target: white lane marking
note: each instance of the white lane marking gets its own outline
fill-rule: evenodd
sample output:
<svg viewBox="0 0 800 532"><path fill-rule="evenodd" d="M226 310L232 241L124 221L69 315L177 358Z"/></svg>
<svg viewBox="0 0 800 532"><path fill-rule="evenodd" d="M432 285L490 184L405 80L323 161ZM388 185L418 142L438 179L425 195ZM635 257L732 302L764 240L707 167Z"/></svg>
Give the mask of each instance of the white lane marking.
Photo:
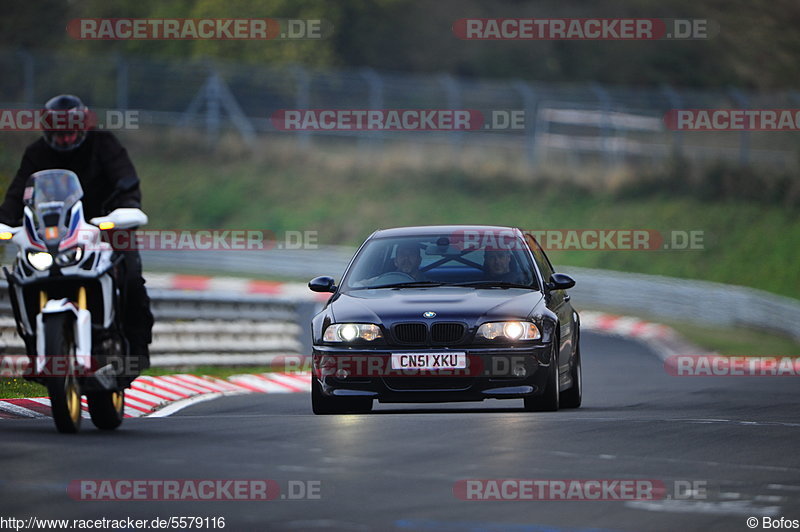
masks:
<svg viewBox="0 0 800 532"><path fill-rule="evenodd" d="M782 496L770 495L757 495L754 500L761 502L768 502L775 503L782 502L786 498Z"/></svg>
<svg viewBox="0 0 800 532"><path fill-rule="evenodd" d="M696 513L720 515L749 515L776 516L780 514L781 506L754 506L748 501L726 501L722 502L704 501L666 500L660 501L626 501L625 506L636 509L648 511L663 512Z"/></svg>
<svg viewBox="0 0 800 532"><path fill-rule="evenodd" d="M609 422L618 423L622 422L645 423L662 423L666 422L679 423L702 424L731 424L743 426L754 427L774 426L779 427L800 427L800 423L784 421L752 421L725 419L703 418L645 418L595 417L591 417L583 415L570 415L565 413L564 415L558 415L562 420L588 422Z"/></svg>
<svg viewBox="0 0 800 532"><path fill-rule="evenodd" d="M768 484L767 489L779 490L792 491L800 491L800 486L794 485L772 484Z"/></svg>
<svg viewBox="0 0 800 532"><path fill-rule="evenodd" d="M289 465L278 466L278 470L286 472L301 473L321 473L326 474L337 473L341 473L345 471L345 469L340 467L319 467L311 466Z"/></svg>
<svg viewBox="0 0 800 532"><path fill-rule="evenodd" d="M618 455L618 459L629 461L655 461L682 464L693 464L701 466L722 467L733 469L735 468L796 473L800 473L800 468L781 466L768 466L748 464L686 459L678 458L670 458L655 456ZM580 453L561 451L541 451L541 453L573 459L587 459L585 458L599 459L599 455L590 456L585 453Z"/></svg>

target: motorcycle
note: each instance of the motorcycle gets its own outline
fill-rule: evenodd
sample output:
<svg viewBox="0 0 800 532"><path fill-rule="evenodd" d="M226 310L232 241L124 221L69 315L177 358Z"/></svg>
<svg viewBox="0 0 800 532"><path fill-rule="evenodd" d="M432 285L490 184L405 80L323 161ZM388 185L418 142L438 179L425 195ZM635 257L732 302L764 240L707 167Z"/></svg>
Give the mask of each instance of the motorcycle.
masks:
<svg viewBox="0 0 800 532"><path fill-rule="evenodd" d="M25 378L46 386L50 399L53 419L58 432L77 433L81 422L81 396L85 394L91 419L96 428L112 430L121 425L124 415L125 389L138 374L138 368L131 367L128 342L123 332L123 299L125 295L121 288L124 272L124 259L103 237L103 232L114 229L132 229L147 223L147 215L137 208L119 208L104 216L85 221L81 199L84 194L76 174L67 170L53 169L34 173L24 194L23 225L15 228L0 223L0 241L9 241L19 247L11 272L4 266L17 331L24 341L29 362Z"/></svg>

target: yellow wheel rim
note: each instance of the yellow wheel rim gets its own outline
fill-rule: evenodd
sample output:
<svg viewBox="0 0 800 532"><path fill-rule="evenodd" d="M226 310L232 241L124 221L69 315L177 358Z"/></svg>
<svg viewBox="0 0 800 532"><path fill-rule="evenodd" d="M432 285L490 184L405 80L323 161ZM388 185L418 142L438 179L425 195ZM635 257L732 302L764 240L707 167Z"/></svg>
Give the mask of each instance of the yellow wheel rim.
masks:
<svg viewBox="0 0 800 532"><path fill-rule="evenodd" d="M112 402L114 407L117 412L121 411L123 407L123 397L124 397L122 392L112 392Z"/></svg>
<svg viewBox="0 0 800 532"><path fill-rule="evenodd" d="M81 407L80 396L77 392L74 382L68 382L66 389L66 397L68 409L70 417L73 421L77 421L81 413Z"/></svg>

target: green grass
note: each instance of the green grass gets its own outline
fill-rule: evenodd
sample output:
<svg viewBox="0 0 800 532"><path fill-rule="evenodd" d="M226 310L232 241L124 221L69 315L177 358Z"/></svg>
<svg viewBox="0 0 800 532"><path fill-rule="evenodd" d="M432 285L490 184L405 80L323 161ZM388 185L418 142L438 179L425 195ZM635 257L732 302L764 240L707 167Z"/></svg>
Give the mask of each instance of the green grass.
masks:
<svg viewBox="0 0 800 532"><path fill-rule="evenodd" d="M792 338L780 334L743 327L729 327L705 325L700 325L695 322L689 322L650 315L636 311L635 316L642 320L669 326L691 343L707 351L713 351L725 356L788 356L793 357L800 356L800 343ZM618 309L587 307L582 307L577 310L592 310L621 315L632 315L631 311L623 309Z"/></svg>
<svg viewBox="0 0 800 532"><path fill-rule="evenodd" d="M27 381L22 378L0 378L0 399L35 397L42 397L47 395L47 389L42 385Z"/></svg>
<svg viewBox="0 0 800 532"><path fill-rule="evenodd" d="M397 154L387 161L364 163L322 150L307 153L287 148L287 153L267 148L256 156L194 153L190 157L171 147L148 146L133 153L143 180L145 207L151 218L151 227L175 229L232 228L272 231L301 230L318 231L318 243L357 245L375 229L390 226L460 223L512 225L531 230L556 229L647 229L659 231L703 231L703 250L566 250L549 252L555 265L569 265L701 279L754 287L800 299L800 218L792 207L742 199L702 200L658 190L649 195L615 193L611 184L592 188L590 175L581 175L581 186L565 176L561 181L551 175L526 177L517 170L502 167L470 168L452 164L404 165ZM597 180L614 180L598 172Z"/></svg>
<svg viewBox="0 0 800 532"><path fill-rule="evenodd" d="M270 231L279 235L285 230L317 231L319 244L357 245L376 228L406 225L465 223L512 225L531 230L556 229L649 229L659 231L703 231L705 249L688 251L662 249L653 251L583 250L551 251L551 258L556 266L569 265L701 279L754 287L800 299L800 219L794 206L800 191L798 176L765 176L713 166L704 171L672 163L659 168L622 168L612 170L587 166L579 170L550 168L532 172L499 151L468 150L456 155L438 146L392 145L375 152L360 153L349 144L316 144L306 152L282 138L265 140L254 152L248 152L236 138L225 138L216 149L207 149L203 140L162 132L131 132L124 138L143 182L144 206L153 229L245 229ZM21 136L5 134L0 145L0 187L16 169L23 144ZM760 189L773 191L768 196L755 194Z"/></svg>
<svg viewBox="0 0 800 532"><path fill-rule="evenodd" d="M768 357L781 356L800 357L800 344L790 338L765 332L742 328L735 329L700 326L688 323L672 323L664 323L671 326L680 334L694 344L727 356L764 356Z"/></svg>

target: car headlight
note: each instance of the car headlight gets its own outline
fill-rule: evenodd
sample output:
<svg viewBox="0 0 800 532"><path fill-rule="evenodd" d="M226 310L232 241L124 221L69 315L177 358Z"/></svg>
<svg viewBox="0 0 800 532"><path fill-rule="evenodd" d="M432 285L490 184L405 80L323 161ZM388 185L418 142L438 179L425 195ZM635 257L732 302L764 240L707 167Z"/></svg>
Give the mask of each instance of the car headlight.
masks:
<svg viewBox="0 0 800 532"><path fill-rule="evenodd" d="M371 341L383 337L380 329L376 324L353 323L340 323L329 325L325 331L323 337L324 342L352 342L358 340Z"/></svg>
<svg viewBox="0 0 800 532"><path fill-rule="evenodd" d="M62 266L66 266L74 264L80 261L83 255L83 248L80 246L76 246L62 252L57 255L55 261L57 265Z"/></svg>
<svg viewBox="0 0 800 532"><path fill-rule="evenodd" d="M535 340L541 338L540 331L534 323L526 321L505 321L503 322L492 322L482 324L478 329L476 336L490 340L498 339L517 340Z"/></svg>
<svg viewBox="0 0 800 532"><path fill-rule="evenodd" d="M53 262L53 258L51 254L47 252L27 252L27 258L28 262L36 269L40 271L44 271L50 268Z"/></svg>

